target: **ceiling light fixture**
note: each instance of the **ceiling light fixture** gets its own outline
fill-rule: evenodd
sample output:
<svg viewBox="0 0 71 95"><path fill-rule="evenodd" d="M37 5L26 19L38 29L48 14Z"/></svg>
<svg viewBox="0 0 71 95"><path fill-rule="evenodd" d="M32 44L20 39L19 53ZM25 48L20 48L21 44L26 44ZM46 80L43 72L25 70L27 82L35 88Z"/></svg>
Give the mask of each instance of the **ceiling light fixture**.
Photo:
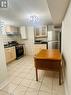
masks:
<svg viewBox="0 0 71 95"><path fill-rule="evenodd" d="M25 18L26 19L26 23L27 25L31 25L35 27L39 26L40 24L41 26L41 16L39 14L35 13L30 13L32 14L27 14Z"/></svg>
<svg viewBox="0 0 71 95"><path fill-rule="evenodd" d="M8 1L6 0L0 0L0 8L7 8L8 6Z"/></svg>
<svg viewBox="0 0 71 95"><path fill-rule="evenodd" d="M34 23L40 22L39 21L39 17L35 15L31 16L30 17L30 21Z"/></svg>

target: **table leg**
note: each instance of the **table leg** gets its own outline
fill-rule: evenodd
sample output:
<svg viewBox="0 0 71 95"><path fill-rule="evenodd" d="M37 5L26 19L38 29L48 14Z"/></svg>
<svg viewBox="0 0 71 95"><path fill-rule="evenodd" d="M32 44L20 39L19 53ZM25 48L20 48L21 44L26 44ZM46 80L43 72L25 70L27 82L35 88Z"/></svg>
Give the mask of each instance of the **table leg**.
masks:
<svg viewBox="0 0 71 95"><path fill-rule="evenodd" d="M62 68L60 66L59 71L59 85L61 85L61 77L62 73L61 75L62 71Z"/></svg>
<svg viewBox="0 0 71 95"><path fill-rule="evenodd" d="M38 81L38 72L36 67L36 81Z"/></svg>

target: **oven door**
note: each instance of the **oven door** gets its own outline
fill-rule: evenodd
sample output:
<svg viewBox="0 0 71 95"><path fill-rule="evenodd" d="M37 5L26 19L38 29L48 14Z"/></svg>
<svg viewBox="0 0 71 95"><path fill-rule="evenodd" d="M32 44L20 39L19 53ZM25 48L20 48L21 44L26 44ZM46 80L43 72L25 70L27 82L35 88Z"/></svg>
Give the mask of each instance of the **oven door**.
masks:
<svg viewBox="0 0 71 95"><path fill-rule="evenodd" d="M23 46L17 46L16 49L16 58L18 58L24 55L24 51Z"/></svg>

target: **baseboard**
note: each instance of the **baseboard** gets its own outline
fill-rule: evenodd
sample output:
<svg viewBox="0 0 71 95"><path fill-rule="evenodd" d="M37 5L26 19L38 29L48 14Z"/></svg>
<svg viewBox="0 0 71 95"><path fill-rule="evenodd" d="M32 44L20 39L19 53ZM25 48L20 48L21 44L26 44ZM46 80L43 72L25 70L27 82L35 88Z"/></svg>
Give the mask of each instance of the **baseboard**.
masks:
<svg viewBox="0 0 71 95"><path fill-rule="evenodd" d="M69 95L68 86L66 82L66 80L64 84L65 91L65 95Z"/></svg>
<svg viewBox="0 0 71 95"><path fill-rule="evenodd" d="M65 58L63 54L62 53L62 58L63 68L63 72L64 84L65 95L69 95L68 86L67 79L66 76L67 78L66 73L66 63L67 63Z"/></svg>

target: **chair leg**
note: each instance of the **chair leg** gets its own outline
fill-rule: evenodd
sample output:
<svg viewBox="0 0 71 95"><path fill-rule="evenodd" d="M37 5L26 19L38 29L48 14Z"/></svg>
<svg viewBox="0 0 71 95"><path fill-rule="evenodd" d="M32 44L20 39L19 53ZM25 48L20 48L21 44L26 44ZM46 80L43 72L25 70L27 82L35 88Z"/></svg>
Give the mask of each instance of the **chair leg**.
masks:
<svg viewBox="0 0 71 95"><path fill-rule="evenodd" d="M36 67L36 81L38 81L38 72Z"/></svg>

